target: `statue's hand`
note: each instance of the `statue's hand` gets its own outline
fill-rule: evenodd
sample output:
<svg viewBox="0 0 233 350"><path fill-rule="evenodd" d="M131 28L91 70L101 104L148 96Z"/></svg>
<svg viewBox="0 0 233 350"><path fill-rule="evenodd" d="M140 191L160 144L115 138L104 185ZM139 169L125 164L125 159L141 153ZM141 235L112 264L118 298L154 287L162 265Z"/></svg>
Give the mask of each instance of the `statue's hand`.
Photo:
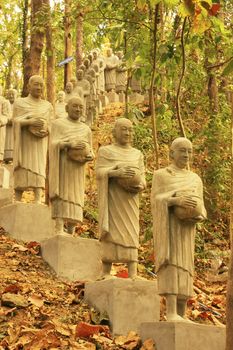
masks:
<svg viewBox="0 0 233 350"><path fill-rule="evenodd" d="M129 192L134 193L138 193L144 190L144 186L141 182L141 184L134 186L130 186L128 189Z"/></svg>
<svg viewBox="0 0 233 350"><path fill-rule="evenodd" d="M186 208L195 208L197 205L197 201L190 196L189 195L185 195L185 196L174 197L175 204L173 205L175 205Z"/></svg>
<svg viewBox="0 0 233 350"><path fill-rule="evenodd" d="M81 150L85 149L86 145L86 143L82 141L78 141L80 142L74 142L71 144L71 148L75 148L76 149Z"/></svg>
<svg viewBox="0 0 233 350"><path fill-rule="evenodd" d="M120 168L116 170L115 171L115 177L122 178L130 178L134 176L135 176L136 173L134 169L133 169L129 166L125 166Z"/></svg>
<svg viewBox="0 0 233 350"><path fill-rule="evenodd" d="M42 129L44 126L44 121L40 119L32 119L34 118L28 120L28 125L36 127L39 129L40 128Z"/></svg>

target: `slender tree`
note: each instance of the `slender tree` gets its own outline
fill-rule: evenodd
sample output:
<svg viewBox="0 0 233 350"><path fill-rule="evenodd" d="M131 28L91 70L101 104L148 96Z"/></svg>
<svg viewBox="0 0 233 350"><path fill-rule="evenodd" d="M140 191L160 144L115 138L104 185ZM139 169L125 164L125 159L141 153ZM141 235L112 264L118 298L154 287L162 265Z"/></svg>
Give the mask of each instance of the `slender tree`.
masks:
<svg viewBox="0 0 233 350"><path fill-rule="evenodd" d="M65 4L64 21L64 36L65 46L64 57L67 58L71 56L72 56L72 47L71 20L71 0L65 0ZM64 65L64 89L65 87L67 82L71 80L72 74L72 64L71 62Z"/></svg>
<svg viewBox="0 0 233 350"><path fill-rule="evenodd" d="M25 57L24 66L24 81L22 95L25 96L28 94L28 83L29 79L32 75L40 73L41 59L41 55L43 50L44 42L44 29L40 22L41 22L42 18L44 0L31 0L31 24L30 47L28 55Z"/></svg>
<svg viewBox="0 0 233 350"><path fill-rule="evenodd" d="M77 10L76 23L76 73L78 69L82 62L83 54L83 26L84 14L83 9L78 6Z"/></svg>

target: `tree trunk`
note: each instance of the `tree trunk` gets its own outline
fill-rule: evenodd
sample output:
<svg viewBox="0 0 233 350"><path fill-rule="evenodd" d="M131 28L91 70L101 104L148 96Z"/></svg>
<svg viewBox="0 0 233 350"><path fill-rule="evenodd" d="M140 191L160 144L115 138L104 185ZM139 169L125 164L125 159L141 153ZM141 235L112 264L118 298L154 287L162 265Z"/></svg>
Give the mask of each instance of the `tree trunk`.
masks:
<svg viewBox="0 0 233 350"><path fill-rule="evenodd" d="M72 56L72 40L71 29L72 31L71 24L71 0L65 0L65 7L64 26L64 35L65 47L64 58L66 58ZM72 76L72 63L68 63L64 65L64 90L66 85L70 80Z"/></svg>
<svg viewBox="0 0 233 350"><path fill-rule="evenodd" d="M83 53L83 23L84 15L81 9L78 9L76 21L76 73L82 63Z"/></svg>
<svg viewBox="0 0 233 350"><path fill-rule="evenodd" d="M226 312L226 350L232 350L233 348L233 320L232 316L233 304L233 93L231 93L232 118L232 129L231 141L232 145L231 154L231 196L230 217L230 233L231 253L228 276L227 291Z"/></svg>
<svg viewBox="0 0 233 350"><path fill-rule="evenodd" d="M8 60L8 66L6 78L5 85L5 89L8 90L11 86L11 78L12 70L12 66L14 55L13 55L9 57Z"/></svg>
<svg viewBox="0 0 233 350"><path fill-rule="evenodd" d="M23 73L23 77L25 77L26 76L25 67L27 59L28 53L29 55L28 44L28 18L29 6L29 2L28 0L24 0L23 13L22 35L22 53ZM22 92L23 96L24 96L26 92L24 94L24 87ZM25 78L24 79L25 81Z"/></svg>
<svg viewBox="0 0 233 350"><path fill-rule="evenodd" d="M30 77L35 74L39 74L40 72L41 55L42 53L44 42L44 38L43 25L41 29L38 24L38 20L40 20L41 12L45 0L31 0L31 38L29 54L27 56L24 63L24 82L22 95L25 96L28 94L28 82Z"/></svg>
<svg viewBox="0 0 233 350"><path fill-rule="evenodd" d="M47 75L46 79L47 95L47 99L54 107L55 101L55 55L52 34L51 12L50 4L49 0L45 0L46 7L45 7L47 15L46 32L46 46L47 66Z"/></svg>
<svg viewBox="0 0 233 350"><path fill-rule="evenodd" d="M153 40L152 44L153 50L152 73L150 86L149 93L149 99L151 116L152 126L153 139L154 143L155 155L155 161L156 169L160 168L159 167L159 153L158 155L159 149L157 135L156 117L155 110L155 104L154 87L156 70L157 58L157 29L158 25L159 9L159 4L155 5L154 15L153 36Z"/></svg>

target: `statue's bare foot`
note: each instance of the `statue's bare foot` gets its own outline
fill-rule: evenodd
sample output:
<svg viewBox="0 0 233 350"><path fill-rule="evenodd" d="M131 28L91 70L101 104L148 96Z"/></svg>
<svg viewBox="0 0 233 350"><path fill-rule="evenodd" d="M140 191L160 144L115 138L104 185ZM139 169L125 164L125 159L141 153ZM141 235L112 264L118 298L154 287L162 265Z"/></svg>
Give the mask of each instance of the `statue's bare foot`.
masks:
<svg viewBox="0 0 233 350"><path fill-rule="evenodd" d="M128 278L134 281L146 281L147 279L143 277L136 275L132 277L128 276L130 277Z"/></svg>
<svg viewBox="0 0 233 350"><path fill-rule="evenodd" d="M117 279L117 277L109 274L105 274L107 275L103 275L97 280L108 280Z"/></svg>
<svg viewBox="0 0 233 350"><path fill-rule="evenodd" d="M176 314L170 314L172 315L167 315L167 321L170 322L186 322L186 320L182 317Z"/></svg>

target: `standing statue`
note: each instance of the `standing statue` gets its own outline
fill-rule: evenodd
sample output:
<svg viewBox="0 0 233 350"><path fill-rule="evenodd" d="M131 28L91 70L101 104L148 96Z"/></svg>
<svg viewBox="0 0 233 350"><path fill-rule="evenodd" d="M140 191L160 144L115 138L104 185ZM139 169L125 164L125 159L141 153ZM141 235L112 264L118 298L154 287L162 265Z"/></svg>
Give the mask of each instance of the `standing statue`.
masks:
<svg viewBox="0 0 233 350"><path fill-rule="evenodd" d="M111 48L108 48L107 51L107 56L105 59L105 88L107 92L111 91L115 91L116 87L116 70L118 63L118 57L114 55Z"/></svg>
<svg viewBox="0 0 233 350"><path fill-rule="evenodd" d="M12 121L13 113L13 107L15 100L17 97L17 90L13 89L9 89L7 96L7 98L10 104L10 109L8 117L8 121L6 127L5 150L4 148L4 162L8 163L9 162L13 160L13 144L14 146L13 131Z"/></svg>
<svg viewBox="0 0 233 350"><path fill-rule="evenodd" d="M118 54L117 55L119 59L119 60L116 72L117 72L116 77L116 92L118 93L125 92L127 83L127 69L125 64L123 60L123 53L124 52L120 51L116 53Z"/></svg>
<svg viewBox="0 0 233 350"><path fill-rule="evenodd" d="M6 124L7 124L10 113L10 110L9 101L6 100L2 95L2 86L0 86L0 164L2 163L4 156L5 143L6 133Z"/></svg>
<svg viewBox="0 0 233 350"><path fill-rule="evenodd" d="M144 168L143 156L141 152L131 146L133 133L133 126L130 120L125 118L119 118L115 123L113 130L113 135L115 139L115 143L107 146L100 147L97 162L98 203L99 209L99 225L101 246L102 250L103 278L106 279L111 278L110 274L112 263L117 262L127 263L128 267L129 277L133 279L137 277L137 269L139 238L139 193L146 187Z"/></svg>
<svg viewBox="0 0 233 350"><path fill-rule="evenodd" d="M65 102L67 103L69 99L73 97L73 90L74 88L72 82L67 82L65 88Z"/></svg>
<svg viewBox="0 0 233 350"><path fill-rule="evenodd" d="M171 164L166 168L157 170L154 172L151 198L152 206L154 233L154 239L156 259L156 268L158 275L158 290L160 295L166 297L167 311L167 321L185 321L186 300L191 297L193 293L194 253L195 227L197 222L202 221L206 215L203 199L203 187L202 182L199 176L193 172L187 169L192 153L192 144L187 138L179 137L173 141L170 151Z"/></svg>
<svg viewBox="0 0 233 350"><path fill-rule="evenodd" d="M103 59L99 59L99 90L102 95L105 91L105 73L104 75L105 67L105 63Z"/></svg>
<svg viewBox="0 0 233 350"><path fill-rule="evenodd" d="M66 95L64 91L59 91L57 95L57 100L55 104L55 118L65 118L67 117L67 113L65 109L66 103L65 101Z"/></svg>
<svg viewBox="0 0 233 350"><path fill-rule="evenodd" d="M41 98L43 93L44 83L42 77L35 75L29 79L29 95L24 98L19 98L15 101L13 113L14 146L13 159L15 196L16 200L20 201L24 190L33 189L35 196L35 202L40 204L41 200L42 190L45 188L46 168L48 141L48 136L50 124L50 121L53 117L53 109L51 104Z"/></svg>
<svg viewBox="0 0 233 350"><path fill-rule="evenodd" d="M68 233L73 233L77 222L82 222L83 218L84 197L85 185L85 163L93 159L92 146L92 137L90 128L79 120L83 113L83 100L74 96L68 102L66 108L68 114L68 118L58 119L53 121L51 129L50 160L50 178L49 193L52 206L52 216L56 221L56 233L59 234L63 232L64 222L67 222Z"/></svg>

